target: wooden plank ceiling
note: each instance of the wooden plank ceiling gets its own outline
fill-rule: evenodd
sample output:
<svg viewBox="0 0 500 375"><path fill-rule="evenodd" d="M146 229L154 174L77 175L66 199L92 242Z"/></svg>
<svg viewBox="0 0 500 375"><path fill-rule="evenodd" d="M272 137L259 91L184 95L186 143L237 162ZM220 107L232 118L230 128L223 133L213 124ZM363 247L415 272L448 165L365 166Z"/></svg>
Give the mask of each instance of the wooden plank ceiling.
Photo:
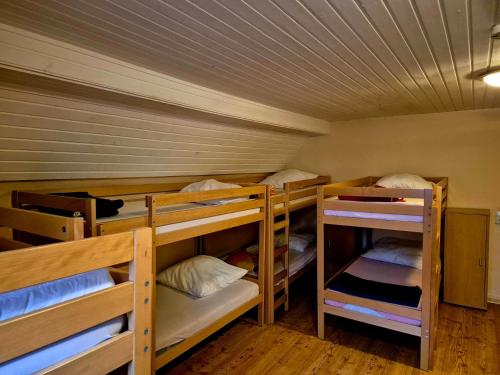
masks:
<svg viewBox="0 0 500 375"><path fill-rule="evenodd" d="M168 0L43 0L0 0L0 21L33 31L214 89L281 108L332 121L366 117L476 109L500 106L500 89L488 88L482 82L470 78L490 65L500 65L500 41L492 43L490 35L492 25L500 20L498 0Z"/></svg>

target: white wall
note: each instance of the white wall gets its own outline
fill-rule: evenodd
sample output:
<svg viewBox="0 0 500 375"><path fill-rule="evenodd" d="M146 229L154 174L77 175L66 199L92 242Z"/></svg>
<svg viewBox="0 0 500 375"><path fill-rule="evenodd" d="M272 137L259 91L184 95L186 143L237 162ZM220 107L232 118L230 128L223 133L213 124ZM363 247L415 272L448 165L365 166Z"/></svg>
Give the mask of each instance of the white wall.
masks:
<svg viewBox="0 0 500 375"><path fill-rule="evenodd" d="M500 225L494 225L494 212L500 209L500 109L483 110L367 119L334 123L331 135L311 138L307 141L298 154L288 165L330 175L334 181L344 180L369 175L381 175L399 172L408 172L429 176L449 176L449 190L448 203L450 207L469 207L486 208L491 210L489 275L489 294L490 298L500 301Z"/></svg>
<svg viewBox="0 0 500 375"><path fill-rule="evenodd" d="M193 175L275 171L283 167L295 154L305 140L306 136L270 130L181 118L165 112L111 101L101 98L92 100L74 96L58 94L51 91L3 82L0 88L0 180L27 180L81 178Z"/></svg>

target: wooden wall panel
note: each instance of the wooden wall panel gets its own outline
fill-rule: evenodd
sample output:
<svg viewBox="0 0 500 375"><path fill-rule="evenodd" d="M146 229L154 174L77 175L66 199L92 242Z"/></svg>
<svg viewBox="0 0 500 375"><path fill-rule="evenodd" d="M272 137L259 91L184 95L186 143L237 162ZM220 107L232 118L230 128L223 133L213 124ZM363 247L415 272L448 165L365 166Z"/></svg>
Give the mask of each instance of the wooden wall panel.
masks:
<svg viewBox="0 0 500 375"><path fill-rule="evenodd" d="M65 96L49 91L5 83L0 89L0 181L84 178L167 176L225 174L234 173L269 172L280 170L299 149L306 137L301 135L184 118L170 114L126 105L110 101L96 100Z"/></svg>

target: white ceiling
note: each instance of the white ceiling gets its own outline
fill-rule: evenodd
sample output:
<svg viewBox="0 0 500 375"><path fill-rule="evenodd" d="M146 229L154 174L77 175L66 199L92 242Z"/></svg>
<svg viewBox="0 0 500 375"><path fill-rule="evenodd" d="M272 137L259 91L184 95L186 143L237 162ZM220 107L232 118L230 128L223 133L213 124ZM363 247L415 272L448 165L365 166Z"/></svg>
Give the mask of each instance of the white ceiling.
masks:
<svg viewBox="0 0 500 375"><path fill-rule="evenodd" d="M499 0L169 0L42 0L0 0L0 21L46 35L214 89L281 108L333 121L354 118L500 107L500 89L488 88L482 82L470 78L488 66L500 66L500 40L493 45L489 37L492 25L500 20Z"/></svg>

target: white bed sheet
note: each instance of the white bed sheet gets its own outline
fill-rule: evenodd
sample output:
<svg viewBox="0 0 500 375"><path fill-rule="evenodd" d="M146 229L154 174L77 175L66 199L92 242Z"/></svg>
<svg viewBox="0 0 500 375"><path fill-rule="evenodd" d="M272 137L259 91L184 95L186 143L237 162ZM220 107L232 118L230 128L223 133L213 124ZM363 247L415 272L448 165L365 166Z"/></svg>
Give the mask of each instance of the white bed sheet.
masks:
<svg viewBox="0 0 500 375"><path fill-rule="evenodd" d="M106 269L97 270L9 292L0 294L0 321L11 319L26 314L66 301L101 290L112 287L114 282ZM31 374L84 351L114 336L120 332L124 323L124 317L119 317L75 335L11 360L0 365L0 374Z"/></svg>
<svg viewBox="0 0 500 375"><path fill-rule="evenodd" d="M255 214L260 212L260 208L251 209L213 216L205 218L182 222L161 226L156 228L156 235L160 234L172 232L178 230L194 227L206 224L213 223L236 218L250 215Z"/></svg>
<svg viewBox="0 0 500 375"><path fill-rule="evenodd" d="M378 213L358 211L329 210L324 210L324 215L328 216L345 217L351 218L372 219L391 221L399 221L423 223L423 215L406 215L396 214ZM371 204L388 206L386 205L406 205L423 206L425 200L417 198L405 198L405 202L368 202ZM338 197L327 198L326 201L338 200Z"/></svg>
<svg viewBox="0 0 500 375"><path fill-rule="evenodd" d="M157 350L163 349L176 344L192 336L205 327L211 324L228 313L259 295L259 290L257 284L247 280L240 279L227 287L209 296L201 298L195 298L171 288L157 284L156 325L156 346Z"/></svg>
<svg viewBox="0 0 500 375"><path fill-rule="evenodd" d="M20 289L5 293L0 293L0 322L9 319L38 310L91 293L113 286L114 282L106 268L84 273Z"/></svg>
<svg viewBox="0 0 500 375"><path fill-rule="evenodd" d="M97 345L102 342L115 336L121 331L125 321L125 317L119 317L55 343L11 360L7 362L0 364L0 375L25 375L32 374L85 351Z"/></svg>

